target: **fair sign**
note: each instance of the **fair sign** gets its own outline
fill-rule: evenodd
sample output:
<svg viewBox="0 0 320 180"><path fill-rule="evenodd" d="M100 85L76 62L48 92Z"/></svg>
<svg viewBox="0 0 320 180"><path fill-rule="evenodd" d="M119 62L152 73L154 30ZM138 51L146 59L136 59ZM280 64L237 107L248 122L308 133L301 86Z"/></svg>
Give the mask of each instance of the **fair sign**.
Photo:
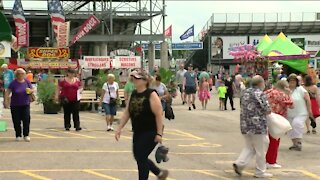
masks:
<svg viewBox="0 0 320 180"><path fill-rule="evenodd" d="M141 68L141 57L139 56L116 56L114 60L113 59L113 64L114 68L128 69Z"/></svg>
<svg viewBox="0 0 320 180"><path fill-rule="evenodd" d="M107 69L111 67L111 63L112 59L108 56L84 56L82 66L83 64L83 68L88 69Z"/></svg>
<svg viewBox="0 0 320 180"><path fill-rule="evenodd" d="M84 57L81 63L81 66L86 69L107 69L114 68L118 69L141 68L141 57L139 56L116 56L112 58L109 56L84 56Z"/></svg>

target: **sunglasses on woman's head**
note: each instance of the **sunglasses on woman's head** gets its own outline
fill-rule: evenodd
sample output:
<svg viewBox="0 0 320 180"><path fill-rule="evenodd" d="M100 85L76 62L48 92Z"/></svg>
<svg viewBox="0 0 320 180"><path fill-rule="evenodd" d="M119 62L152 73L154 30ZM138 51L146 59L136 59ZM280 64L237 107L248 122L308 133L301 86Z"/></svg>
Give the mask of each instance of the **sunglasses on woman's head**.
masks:
<svg viewBox="0 0 320 180"><path fill-rule="evenodd" d="M140 78L133 76L131 76L135 79L140 80L145 80L147 79L140 77L142 78Z"/></svg>

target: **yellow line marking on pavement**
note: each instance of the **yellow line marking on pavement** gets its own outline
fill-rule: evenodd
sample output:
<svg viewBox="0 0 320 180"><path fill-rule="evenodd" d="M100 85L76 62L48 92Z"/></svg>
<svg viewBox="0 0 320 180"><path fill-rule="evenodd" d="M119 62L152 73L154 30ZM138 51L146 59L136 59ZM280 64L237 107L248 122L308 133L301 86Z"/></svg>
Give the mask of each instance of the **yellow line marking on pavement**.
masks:
<svg viewBox="0 0 320 180"><path fill-rule="evenodd" d="M179 145L177 146L184 147L213 147L213 148L217 147L221 147L222 145L221 144L217 144L205 143L197 143L195 144L183 145Z"/></svg>
<svg viewBox="0 0 320 180"><path fill-rule="evenodd" d="M182 153L176 152L178 153L173 152L169 152L169 154L178 155L234 155L237 153L216 153L200 152L180 152Z"/></svg>
<svg viewBox="0 0 320 180"><path fill-rule="evenodd" d="M70 132L66 132L62 130L50 129L52 131L60 132L66 134L79 136L91 139L95 139L96 137L86 135L75 133Z"/></svg>
<svg viewBox="0 0 320 180"><path fill-rule="evenodd" d="M0 151L0 153L131 153L131 151L110 151L94 150L81 150L77 151L73 150L45 150L41 151L33 150L2 150L4 151Z"/></svg>
<svg viewBox="0 0 320 180"><path fill-rule="evenodd" d="M150 172L149 175L149 176L156 177L157 177L157 176ZM170 180L175 180L175 179L168 177L165 179Z"/></svg>
<svg viewBox="0 0 320 180"><path fill-rule="evenodd" d="M23 171L17 171L20 173L34 178L40 180L50 180L52 179L46 178L46 177L35 174L28 171L27 171L21 170Z"/></svg>
<svg viewBox="0 0 320 180"><path fill-rule="evenodd" d="M92 131L105 134L106 135L110 136L115 137L115 132L114 132L110 134L109 132L96 130L92 130ZM132 140L132 137L124 135L121 135L121 138Z"/></svg>
<svg viewBox="0 0 320 180"><path fill-rule="evenodd" d="M97 173L94 175L100 174L99 171L103 171L122 172L137 172L137 169L125 169L121 168L123 169L46 169L16 170L0 170L0 173L21 173L26 175L31 176L37 179L44 180L49 180L51 179L38 175L32 173L41 172L85 172L90 173L88 172L93 172ZM226 179L229 180L229 178L221 176L213 173L217 173L221 172L220 170L204 169L169 169L169 171L174 172L191 172L203 174L210 176L215 177L222 179ZM288 170L282 169L284 170L273 170L270 172L282 172L286 171L293 172L299 172L304 175L311 177L314 179L319 180L319 176L316 175L305 170ZM251 176L255 175L254 174L243 170L243 174ZM225 170L224 172L232 173L235 171L231 170ZM269 179L276 180L276 178L275 178L271 178ZM106 176L108 175L102 174Z"/></svg>
<svg viewBox="0 0 320 180"><path fill-rule="evenodd" d="M215 161L216 164L230 164L234 163L234 161Z"/></svg>
<svg viewBox="0 0 320 180"><path fill-rule="evenodd" d="M254 173L251 173L247 171L243 171L242 174L245 174L250 176L254 176ZM272 177L267 179L274 180L279 180L274 177Z"/></svg>
<svg viewBox="0 0 320 180"><path fill-rule="evenodd" d="M298 170L296 171L300 172L305 175L315 179L318 180L320 180L320 176L317 175L305 170Z"/></svg>
<svg viewBox="0 0 320 180"><path fill-rule="evenodd" d="M181 131L182 130L172 129L175 131L186 136L199 140L204 140L204 138L199 137L189 133Z"/></svg>
<svg viewBox="0 0 320 180"><path fill-rule="evenodd" d="M291 169L275 169L271 171L280 172L295 172L300 173L304 175L312 178L318 180L320 180L320 176L319 176L315 174L305 170Z"/></svg>
<svg viewBox="0 0 320 180"><path fill-rule="evenodd" d="M92 170L88 170L90 169L86 170L83 170L83 172L87 172L86 173L94 175L100 177L104 178L108 180L120 180L120 179L110 176L100 173L96 172Z"/></svg>
<svg viewBox="0 0 320 180"><path fill-rule="evenodd" d="M163 140L168 141L197 141L199 140L188 138L190 139L182 139L176 138L178 139L172 138L173 139L169 138L162 138Z"/></svg>
<svg viewBox="0 0 320 180"><path fill-rule="evenodd" d="M105 150L66 150L0 150L0 153L131 153L131 151L127 151ZM170 152L170 154L175 155L233 155L237 153L217 153L199 152Z"/></svg>
<svg viewBox="0 0 320 180"><path fill-rule="evenodd" d="M32 134L44 137L49 138L57 138L55 136L47 135L40 133L34 132L30 132L30 134Z"/></svg>
<svg viewBox="0 0 320 180"><path fill-rule="evenodd" d="M203 174L214 177L225 180L232 180L232 179L217 175L217 174L210 173L206 171L198 170L194 171L201 174Z"/></svg>
<svg viewBox="0 0 320 180"><path fill-rule="evenodd" d="M88 138L78 136L76 137L77 136L73 137L61 137L55 136L54 138L42 137L31 137L34 139L85 139L87 140ZM111 137L95 137L95 139L114 139ZM1 137L0 139L14 139L14 137Z"/></svg>
<svg viewBox="0 0 320 180"><path fill-rule="evenodd" d="M83 116L82 119L86 120L89 119L91 121L103 122L101 123L105 122L105 116L101 116L99 119L98 115L96 118L87 116Z"/></svg>
<svg viewBox="0 0 320 180"><path fill-rule="evenodd" d="M244 174L248 176L254 176L254 173L253 173L246 171L242 171L242 174ZM235 171L233 170L227 170L224 172L228 172L231 173ZM275 180L279 180L277 178L273 177L268 179Z"/></svg>
<svg viewBox="0 0 320 180"><path fill-rule="evenodd" d="M187 136L183 134L175 133L177 132L164 131L164 134L168 134L173 135L184 137L189 137L191 136Z"/></svg>

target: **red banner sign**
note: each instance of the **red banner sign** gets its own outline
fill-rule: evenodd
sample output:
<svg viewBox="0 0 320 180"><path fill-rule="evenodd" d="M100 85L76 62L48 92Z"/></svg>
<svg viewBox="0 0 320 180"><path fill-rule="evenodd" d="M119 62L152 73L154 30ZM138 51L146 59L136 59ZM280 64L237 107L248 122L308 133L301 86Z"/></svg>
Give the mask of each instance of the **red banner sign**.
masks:
<svg viewBox="0 0 320 180"><path fill-rule="evenodd" d="M34 59L38 58L49 59L68 59L69 57L69 48L28 48L27 53L27 57L31 59L34 58Z"/></svg>
<svg viewBox="0 0 320 180"><path fill-rule="evenodd" d="M73 44L79 40L81 38L87 34L97 26L101 23L100 22L98 18L96 16L92 15L83 23L78 32L73 38L71 42L71 44Z"/></svg>
<svg viewBox="0 0 320 180"><path fill-rule="evenodd" d="M29 45L29 23L27 22L27 23L21 24L18 26L16 28L17 46L25 47L28 47Z"/></svg>

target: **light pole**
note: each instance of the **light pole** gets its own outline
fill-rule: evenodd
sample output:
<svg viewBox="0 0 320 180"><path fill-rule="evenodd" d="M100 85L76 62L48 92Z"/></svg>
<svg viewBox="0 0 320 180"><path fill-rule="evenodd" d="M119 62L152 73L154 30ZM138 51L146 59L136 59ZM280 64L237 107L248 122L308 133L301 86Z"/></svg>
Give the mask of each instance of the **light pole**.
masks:
<svg viewBox="0 0 320 180"><path fill-rule="evenodd" d="M219 48L217 48L218 57L219 63L219 69L218 69L220 73L221 67L221 49Z"/></svg>
<svg viewBox="0 0 320 180"><path fill-rule="evenodd" d="M50 38L49 37L45 37L45 41L46 45L45 43L46 47L50 47Z"/></svg>

